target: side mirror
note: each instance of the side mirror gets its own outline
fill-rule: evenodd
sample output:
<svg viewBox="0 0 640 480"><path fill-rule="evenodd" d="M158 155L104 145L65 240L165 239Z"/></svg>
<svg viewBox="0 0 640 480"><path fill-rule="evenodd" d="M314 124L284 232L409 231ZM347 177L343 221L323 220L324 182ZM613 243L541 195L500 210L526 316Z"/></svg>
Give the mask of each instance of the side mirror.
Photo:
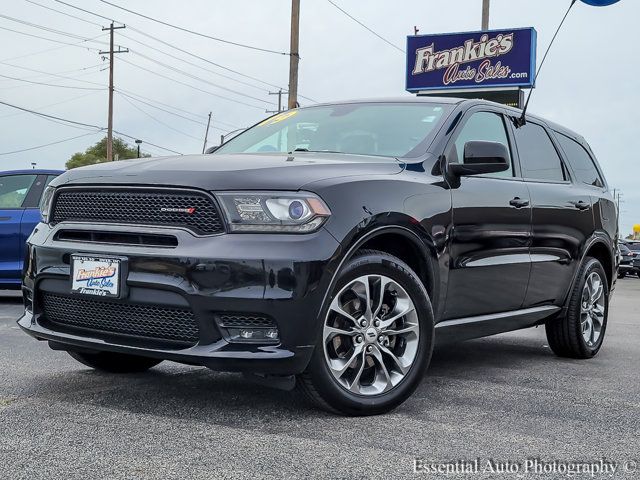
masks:
<svg viewBox="0 0 640 480"><path fill-rule="evenodd" d="M208 154L214 153L220 146L220 145L216 146L213 146L206 149L205 153Z"/></svg>
<svg viewBox="0 0 640 480"><path fill-rule="evenodd" d="M476 141L470 141L465 144L464 149L464 164L450 163L448 166L451 172L457 176L467 176L494 173L505 171L509 169L509 153L506 146L498 142Z"/></svg>

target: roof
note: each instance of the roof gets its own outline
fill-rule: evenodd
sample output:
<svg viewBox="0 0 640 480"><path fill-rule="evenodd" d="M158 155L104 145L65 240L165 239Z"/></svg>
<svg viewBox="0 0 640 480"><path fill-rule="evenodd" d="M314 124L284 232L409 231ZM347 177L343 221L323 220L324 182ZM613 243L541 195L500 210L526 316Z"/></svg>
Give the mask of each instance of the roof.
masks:
<svg viewBox="0 0 640 480"><path fill-rule="evenodd" d="M431 103L450 104L454 105L465 101L465 99L446 97L403 96L401 97L389 97L375 98L355 99L321 103L302 107L306 108L318 106L363 103Z"/></svg>
<svg viewBox="0 0 640 480"><path fill-rule="evenodd" d="M401 97L391 97L360 99L355 99L342 101L328 102L307 106L302 108L310 108L316 106L365 103L435 103L453 105L458 105L466 102L469 106L478 105L490 105L499 106L506 109L515 116L519 116L523 113L521 109L516 108L481 99L469 99L454 97L422 96L403 96ZM544 123L550 128L556 131L584 142L584 138L579 134L572 130L541 117L531 114L527 112L526 118L536 121Z"/></svg>
<svg viewBox="0 0 640 480"><path fill-rule="evenodd" d="M59 175L65 172L64 170L42 169L23 169L21 170L14 170L0 171L0 175L10 175L25 174L48 175Z"/></svg>

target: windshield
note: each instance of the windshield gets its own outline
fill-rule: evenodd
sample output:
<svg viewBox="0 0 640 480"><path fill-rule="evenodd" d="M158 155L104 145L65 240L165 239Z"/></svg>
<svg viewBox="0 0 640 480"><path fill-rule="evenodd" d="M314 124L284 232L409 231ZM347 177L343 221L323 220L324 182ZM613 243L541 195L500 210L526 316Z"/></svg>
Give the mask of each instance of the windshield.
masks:
<svg viewBox="0 0 640 480"><path fill-rule="evenodd" d="M436 132L436 128L451 109L449 105L430 103L355 103L303 108L286 111L267 119L221 146L215 153L291 152L295 151L326 152L395 157L413 157L423 154Z"/></svg>

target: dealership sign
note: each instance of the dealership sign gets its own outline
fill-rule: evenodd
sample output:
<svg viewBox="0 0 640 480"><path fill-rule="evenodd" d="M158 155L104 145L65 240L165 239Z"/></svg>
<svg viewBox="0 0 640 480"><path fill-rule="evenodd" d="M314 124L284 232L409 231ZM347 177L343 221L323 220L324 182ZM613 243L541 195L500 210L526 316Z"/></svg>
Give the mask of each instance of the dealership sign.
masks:
<svg viewBox="0 0 640 480"><path fill-rule="evenodd" d="M536 32L534 28L518 29L432 35L409 36L407 40L407 57L406 90L413 92L435 90L483 88L534 87L536 57Z"/></svg>

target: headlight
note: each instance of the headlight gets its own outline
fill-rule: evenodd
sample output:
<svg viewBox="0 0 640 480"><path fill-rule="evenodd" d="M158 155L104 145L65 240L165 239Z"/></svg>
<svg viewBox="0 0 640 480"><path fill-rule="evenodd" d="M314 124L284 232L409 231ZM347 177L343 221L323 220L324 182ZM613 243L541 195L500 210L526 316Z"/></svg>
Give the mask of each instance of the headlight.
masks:
<svg viewBox="0 0 640 480"><path fill-rule="evenodd" d="M230 192L217 194L221 202L229 221L231 231L238 232L280 232L305 233L317 230L331 214L330 210L322 200L314 194L303 192Z"/></svg>
<svg viewBox="0 0 640 480"><path fill-rule="evenodd" d="M55 187L47 186L43 193L40 203L40 212L44 223L49 223L49 217L53 196L55 191Z"/></svg>

